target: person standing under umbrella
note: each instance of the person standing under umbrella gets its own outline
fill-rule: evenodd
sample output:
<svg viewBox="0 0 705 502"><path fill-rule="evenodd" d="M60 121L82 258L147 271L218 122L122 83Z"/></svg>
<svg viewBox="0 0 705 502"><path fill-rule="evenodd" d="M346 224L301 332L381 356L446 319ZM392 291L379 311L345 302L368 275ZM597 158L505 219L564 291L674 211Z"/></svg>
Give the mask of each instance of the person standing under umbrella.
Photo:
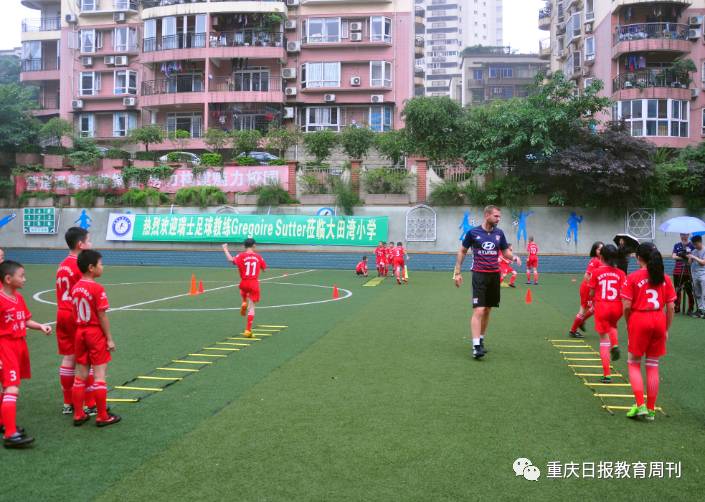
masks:
<svg viewBox="0 0 705 502"><path fill-rule="evenodd" d="M680 313L682 292L686 293L688 300L688 314L692 314L694 310L694 299L690 269L688 265L688 256L694 250L694 246L689 240L689 233L681 233L679 242L673 246L672 258L676 261L672 272L673 282L678 296L675 303L675 313ZM686 306L683 306L684 311Z"/></svg>

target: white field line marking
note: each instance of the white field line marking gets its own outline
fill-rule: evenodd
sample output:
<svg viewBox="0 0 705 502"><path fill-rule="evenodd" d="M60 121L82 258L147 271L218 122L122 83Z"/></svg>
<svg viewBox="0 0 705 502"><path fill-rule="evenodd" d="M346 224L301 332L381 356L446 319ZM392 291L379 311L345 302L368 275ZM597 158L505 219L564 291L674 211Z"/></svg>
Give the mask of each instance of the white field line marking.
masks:
<svg viewBox="0 0 705 502"><path fill-rule="evenodd" d="M182 293L184 294L175 295L137 303L120 307L110 309L106 312L111 312L131 309L135 307L183 297L191 295L188 293ZM312 272L316 270L312 269L263 279L260 282L268 281L285 277L289 277ZM33 299L39 302L55 306L56 303L41 299L41 295L49 292L53 292L54 288L38 292L33 295ZM204 290L204 293L229 288L236 287L236 284L228 284L228 285ZM56 321L45 323L45 324L54 325Z"/></svg>

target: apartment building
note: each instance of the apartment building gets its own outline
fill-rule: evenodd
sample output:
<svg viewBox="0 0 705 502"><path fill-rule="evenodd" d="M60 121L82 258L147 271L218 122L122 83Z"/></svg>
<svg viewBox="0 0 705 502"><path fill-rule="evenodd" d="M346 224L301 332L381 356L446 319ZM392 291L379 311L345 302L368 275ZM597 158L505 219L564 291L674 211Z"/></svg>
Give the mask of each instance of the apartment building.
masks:
<svg viewBox="0 0 705 502"><path fill-rule="evenodd" d="M425 56L424 65L426 84L425 94L432 96L446 96L451 94L451 79L462 77L459 68L462 50L471 46L501 46L503 37L502 24L503 0L416 0L417 7L425 10L425 26L419 35L424 38Z"/></svg>
<svg viewBox="0 0 705 502"><path fill-rule="evenodd" d="M540 56L550 61L551 70L561 70L581 88L590 84L594 78L604 82L603 94L613 100L613 106L604 119L624 122L633 136L643 137L659 147L683 147L701 142L705 136L705 99L701 91L705 82L705 41L703 37L705 0L646 1L642 0L548 0L539 13L539 27L549 33L539 46ZM684 61L694 62L695 72L688 71Z"/></svg>
<svg viewBox="0 0 705 502"><path fill-rule="evenodd" d="M38 18L23 22L22 80L40 86L40 117L60 116L74 123L78 134L104 141L125 137L133 127L159 123L169 134L179 129L189 132L188 148L205 148L202 137L207 128L266 130L270 125L279 123L308 132L325 129L337 131L349 124L367 125L377 132L400 127L403 102L413 96L415 51L413 6L410 0L375 1L309 0L264 1L207 0L22 0L23 5L39 10Z"/></svg>

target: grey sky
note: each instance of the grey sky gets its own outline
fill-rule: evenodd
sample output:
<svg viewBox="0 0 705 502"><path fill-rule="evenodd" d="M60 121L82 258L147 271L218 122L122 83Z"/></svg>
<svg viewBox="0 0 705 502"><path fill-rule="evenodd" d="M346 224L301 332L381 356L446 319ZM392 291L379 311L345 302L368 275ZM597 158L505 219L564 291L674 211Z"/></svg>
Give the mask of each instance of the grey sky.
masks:
<svg viewBox="0 0 705 502"><path fill-rule="evenodd" d="M542 0L504 0L504 43L522 52L538 52L538 40L547 36L547 32L538 31L538 11L545 2ZM39 18L39 11L26 8L20 5L20 0L0 0L4 8L0 17L0 49L7 49L20 46L20 40L21 20L25 18Z"/></svg>

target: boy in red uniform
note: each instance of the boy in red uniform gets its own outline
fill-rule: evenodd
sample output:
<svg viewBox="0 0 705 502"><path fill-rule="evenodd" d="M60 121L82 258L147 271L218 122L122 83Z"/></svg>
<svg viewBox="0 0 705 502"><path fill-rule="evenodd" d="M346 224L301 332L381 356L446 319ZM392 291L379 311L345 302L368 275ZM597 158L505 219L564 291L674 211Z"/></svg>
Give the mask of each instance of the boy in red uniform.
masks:
<svg viewBox="0 0 705 502"><path fill-rule="evenodd" d="M499 255L500 277L500 285L502 285L505 277L508 275L511 275L509 287L515 288L515 281L517 276L517 272L512 268L512 264L516 263L521 267L521 259L517 256L513 256L511 260L506 258L501 254ZM508 244L508 249L513 252L511 244Z"/></svg>
<svg viewBox="0 0 705 502"><path fill-rule="evenodd" d="M384 242L381 240L377 248L375 248L375 255L376 267L378 276L386 275L385 271L386 265L386 251Z"/></svg>
<svg viewBox="0 0 705 502"><path fill-rule="evenodd" d="M367 277L368 275L367 257L363 256L361 261L356 265L356 275L361 276Z"/></svg>
<svg viewBox="0 0 705 502"><path fill-rule="evenodd" d="M90 418L82 408L85 399L86 387L90 367L94 371L95 381L93 387L97 408L96 426L103 427L119 423L122 417L108 412L107 405L107 387L106 382L107 366L111 359L111 352L115 350L115 344L113 340L107 315L109 303L103 286L94 280L103 274L102 256L98 251L87 249L78 254L77 265L83 276L71 290L74 317L76 321L75 348L76 371L72 395L74 408L73 419L74 426L80 426Z"/></svg>
<svg viewBox="0 0 705 502"><path fill-rule="evenodd" d="M538 285L538 280L539 276L538 271L538 256L539 250L538 246L534 241L534 237L530 236L528 241L527 248L528 258L527 256L526 267L527 285L531 284L531 276L532 270L534 277L534 285Z"/></svg>
<svg viewBox="0 0 705 502"><path fill-rule="evenodd" d="M568 335L574 338L585 338L578 330L579 329L584 331L584 322L591 317L594 313L592 302L589 297L589 289L588 284L595 269L602 265L600 258L601 251L604 244L598 240L592 246L590 253L590 259L579 290L580 298L580 309L574 320Z"/></svg>
<svg viewBox="0 0 705 502"><path fill-rule="evenodd" d="M628 276L623 286L621 294L624 304L624 314L627 321L628 337L628 360L629 376L636 403L627 413L628 418L653 421L655 417L655 408L659 387L659 358L666 354L666 342L668 338L668 332L674 316L674 307L677 297L672 281L665 275L662 255L652 243L643 243L638 246L636 254L640 269ZM641 358L646 355L647 400L644 405L643 380L641 370Z"/></svg>
<svg viewBox="0 0 705 502"><path fill-rule="evenodd" d="M73 315L73 305L70 292L74 285L82 278L82 274L78 268L77 257L81 250L92 248L88 231L79 227L70 227L65 234L65 240L69 249L69 254L60 264L56 273L56 287L57 309L56 334L59 355L63 356L59 370L60 382L63 393L63 415L73 415L72 392L75 373L75 358L74 353L76 322ZM95 401L91 391L87 391L86 406L90 409L89 414L95 415ZM93 377L89 374L87 388L92 389Z"/></svg>
<svg viewBox="0 0 705 502"><path fill-rule="evenodd" d="M408 259L406 252L401 242L397 242L397 246L393 248L393 264L395 276L398 284L402 284L402 279L404 283L408 282L406 277L404 273L405 259Z"/></svg>
<svg viewBox="0 0 705 502"><path fill-rule="evenodd" d="M260 254L255 252L255 239L249 238L244 241L245 251L233 258L229 252L227 244L223 244L222 248L228 260L238 267L241 280L239 287L241 293L242 301L240 313L243 316L247 315L247 319L246 328L244 332L244 337L248 338L252 338L252 327L255 315L255 304L259 302L260 298L260 294L259 275L261 270L266 270L266 263Z"/></svg>
<svg viewBox="0 0 705 502"><path fill-rule="evenodd" d="M394 248L395 248L394 244L395 243L390 241L386 249L386 259L385 276L387 276L391 267L393 267L394 255Z"/></svg>
<svg viewBox="0 0 705 502"><path fill-rule="evenodd" d="M31 378L31 371L29 354L26 342L26 328L42 331L46 336L52 332L51 327L31 320L31 315L22 296L17 290L22 288L26 281L24 267L19 263L9 260L0 264L0 279L2 283L0 294L0 361L2 384L0 414L4 438L4 448L23 448L35 440L27 435L24 430L16 426L16 404L21 380Z"/></svg>
<svg viewBox="0 0 705 502"><path fill-rule="evenodd" d="M603 372L602 383L611 383L611 374L610 363L619 359L620 355L618 343L618 332L617 325L623 314L623 308L620 295L621 289L626 277L625 273L617 267L618 261L618 249L610 244L603 247L601 252L602 266L596 268L592 274L588 285L593 302L595 314L595 328L600 337L600 355L602 360Z"/></svg>

